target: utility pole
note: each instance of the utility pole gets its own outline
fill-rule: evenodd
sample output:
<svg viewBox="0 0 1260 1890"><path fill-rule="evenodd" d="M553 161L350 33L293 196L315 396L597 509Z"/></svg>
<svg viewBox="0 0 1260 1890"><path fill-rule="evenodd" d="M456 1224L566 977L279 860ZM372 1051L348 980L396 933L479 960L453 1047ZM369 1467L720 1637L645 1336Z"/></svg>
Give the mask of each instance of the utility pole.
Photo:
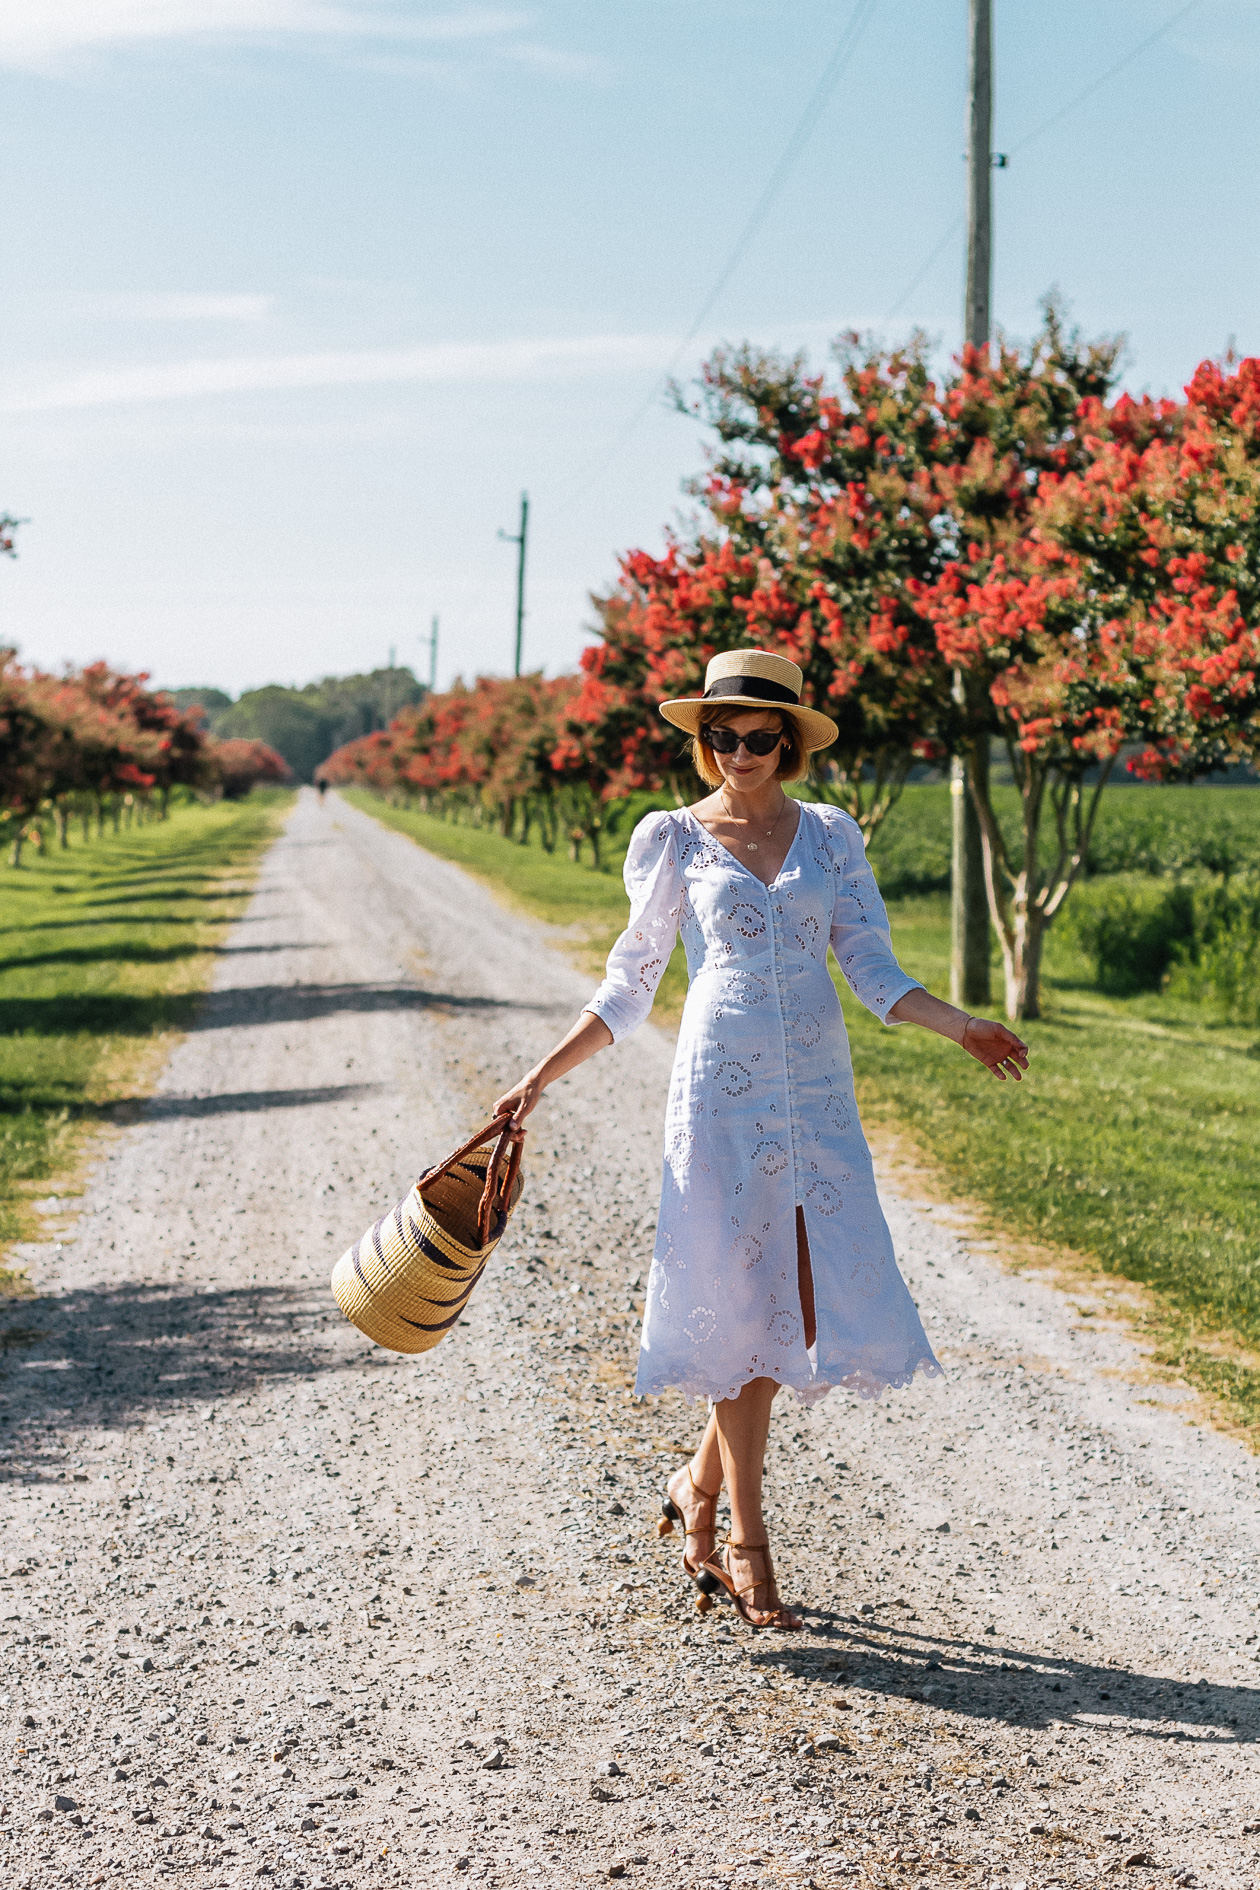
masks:
<svg viewBox="0 0 1260 1890"><path fill-rule="evenodd" d="M436 694L437 665L437 658L439 634L439 618L436 613L432 618L430 635L428 640L429 646L429 694Z"/></svg>
<svg viewBox="0 0 1260 1890"><path fill-rule="evenodd" d="M970 345L987 349L990 338L992 267L992 0L970 0L968 146L968 234L963 340ZM989 962L990 928L980 824L968 786L964 758L957 754L951 760L952 849L951 892L951 1000L966 1009L989 1004L991 995ZM980 737L970 758L978 776L988 777L988 737ZM965 711L968 679L956 668L953 680L954 702Z"/></svg>
<svg viewBox="0 0 1260 1890"><path fill-rule="evenodd" d="M500 530L499 537L518 546L518 558L514 674L518 678L521 672L525 595L526 550L529 503L527 493L522 492L519 533L513 534Z"/></svg>

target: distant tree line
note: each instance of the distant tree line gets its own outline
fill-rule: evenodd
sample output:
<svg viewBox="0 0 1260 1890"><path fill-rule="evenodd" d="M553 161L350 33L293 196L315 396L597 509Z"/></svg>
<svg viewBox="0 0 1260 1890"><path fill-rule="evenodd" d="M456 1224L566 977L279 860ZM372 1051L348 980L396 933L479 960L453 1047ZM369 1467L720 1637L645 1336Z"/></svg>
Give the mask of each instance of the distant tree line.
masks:
<svg viewBox="0 0 1260 1890"><path fill-rule="evenodd" d="M1190 780L1254 759L1260 750L1260 359L1202 363L1180 401L1113 397L1120 342L1084 343L1052 303L1031 345L967 351L936 381L923 340L891 353L843 338L834 377L750 348L715 353L687 407L714 436L691 527L671 535L663 553L628 552L615 588L594 600L598 641L584 652L578 677L479 681L423 703L335 753L320 772L500 823L503 831L598 842L600 807L635 790L695 793L678 735L656 713L663 698L700 691L708 658L729 647L771 647L801 664L806 700L834 716L840 737L818 761L816 792L848 808L868 838L895 802L914 763L960 756L983 833L989 909L1003 955L1009 1016L1037 1016L1043 939L1085 866L1100 797L1117 763L1144 780ZM998 820L988 762L994 744L1005 754L1020 802L1017 823Z"/></svg>
<svg viewBox="0 0 1260 1890"><path fill-rule="evenodd" d="M262 741L282 756L297 780L311 782L320 764L337 749L362 736L384 729L406 708L421 701L426 692L408 667L385 667L366 674L326 678L300 688L270 685L245 692L236 700L220 689L207 686L173 690L172 698L180 708L202 707L209 731L218 738Z"/></svg>

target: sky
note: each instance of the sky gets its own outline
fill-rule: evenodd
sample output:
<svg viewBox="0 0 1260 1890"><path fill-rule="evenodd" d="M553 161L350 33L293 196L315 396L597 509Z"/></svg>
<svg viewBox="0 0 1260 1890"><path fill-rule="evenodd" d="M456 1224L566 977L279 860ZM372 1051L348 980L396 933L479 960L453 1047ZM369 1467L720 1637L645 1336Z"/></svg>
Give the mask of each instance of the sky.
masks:
<svg viewBox="0 0 1260 1890"><path fill-rule="evenodd" d="M520 7L398 0L21 0L0 34L0 156L7 182L0 308L0 508L23 519L17 559L0 567L0 637L43 668L104 658L170 685L248 688L408 661L427 680L429 622L439 615L438 682L512 669L516 528L522 489L531 495L525 666L567 670L592 636L589 592L609 586L626 548L658 548L687 505L682 482L703 465L704 436L662 398L666 369L687 377L716 343L750 341L826 361L829 338L853 326L893 343L922 326L944 358L959 345L962 292L967 0L564 0ZM995 318L1012 337L1035 331L1040 297L1056 287L1086 332L1127 334L1126 385L1175 395L1204 356L1260 350L1260 0L995 0L996 147L1011 159L995 176ZM776 175L779 184L760 227L741 244L751 213Z"/></svg>

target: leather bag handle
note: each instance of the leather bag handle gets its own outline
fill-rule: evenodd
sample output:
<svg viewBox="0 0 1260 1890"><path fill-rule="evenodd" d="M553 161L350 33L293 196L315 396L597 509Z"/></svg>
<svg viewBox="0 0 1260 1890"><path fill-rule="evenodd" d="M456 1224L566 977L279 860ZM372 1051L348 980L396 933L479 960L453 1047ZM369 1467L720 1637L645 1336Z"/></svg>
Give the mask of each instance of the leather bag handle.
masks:
<svg viewBox="0 0 1260 1890"><path fill-rule="evenodd" d="M491 1218L496 1207L506 1213L512 1190L520 1169L525 1131L508 1112L501 1115L455 1151L442 1163L426 1172L416 1183L417 1192L423 1197L427 1186L446 1174L471 1152L497 1136L496 1146L487 1165L485 1183L478 1209L478 1229L482 1246L488 1241Z"/></svg>

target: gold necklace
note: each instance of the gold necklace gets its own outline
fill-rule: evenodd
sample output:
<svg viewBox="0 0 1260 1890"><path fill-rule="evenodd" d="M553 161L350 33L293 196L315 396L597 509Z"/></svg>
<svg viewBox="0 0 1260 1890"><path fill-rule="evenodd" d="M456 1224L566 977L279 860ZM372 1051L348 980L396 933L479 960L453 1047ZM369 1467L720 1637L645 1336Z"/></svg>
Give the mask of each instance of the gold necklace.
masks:
<svg viewBox="0 0 1260 1890"><path fill-rule="evenodd" d="M785 796L770 828L765 831L765 838L771 839L787 805L787 797ZM748 851L759 851L759 844L752 840L742 842ZM729 821L734 823L736 818L723 802L724 811ZM751 826L751 821L744 821L744 826Z"/></svg>

